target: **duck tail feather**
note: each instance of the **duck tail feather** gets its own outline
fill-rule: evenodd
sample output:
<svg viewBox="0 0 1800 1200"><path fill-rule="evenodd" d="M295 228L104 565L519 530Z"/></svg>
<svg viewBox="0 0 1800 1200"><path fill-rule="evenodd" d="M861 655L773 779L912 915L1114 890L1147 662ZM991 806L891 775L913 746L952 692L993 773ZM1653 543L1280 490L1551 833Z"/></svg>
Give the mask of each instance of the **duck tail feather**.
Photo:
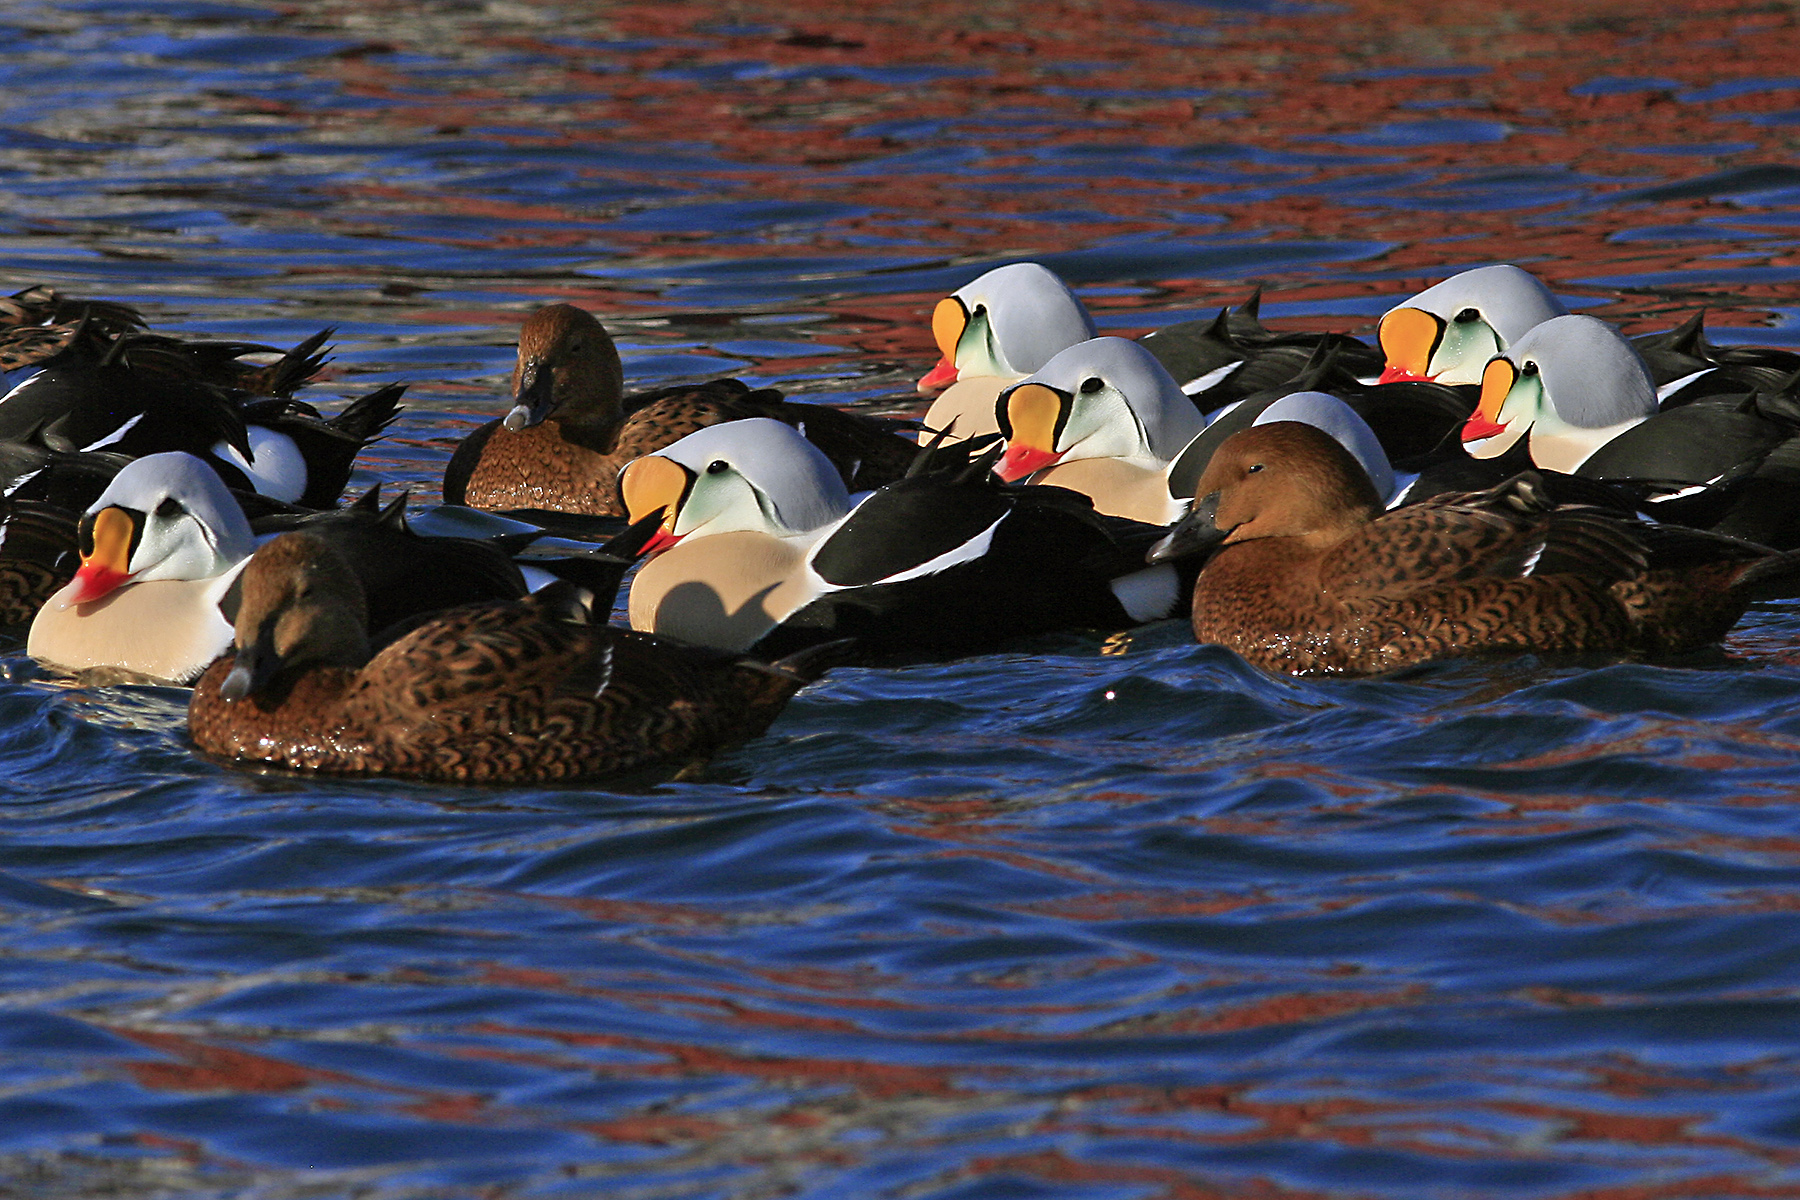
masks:
<svg viewBox="0 0 1800 1200"><path fill-rule="evenodd" d="M374 390L359 398L327 422L332 429L363 444L373 441L398 417L403 407L398 402L406 388L406 384L388 384Z"/></svg>
<svg viewBox="0 0 1800 1200"><path fill-rule="evenodd" d="M822 643L799 650L771 662L763 662L753 659L743 659L744 665L756 670L790 680L801 686L814 682L832 668L853 661L857 638L843 638Z"/></svg>
<svg viewBox="0 0 1800 1200"><path fill-rule="evenodd" d="M1800 549L1770 555L1753 562L1739 574L1734 582L1734 590L1748 602L1759 602L1800 598Z"/></svg>

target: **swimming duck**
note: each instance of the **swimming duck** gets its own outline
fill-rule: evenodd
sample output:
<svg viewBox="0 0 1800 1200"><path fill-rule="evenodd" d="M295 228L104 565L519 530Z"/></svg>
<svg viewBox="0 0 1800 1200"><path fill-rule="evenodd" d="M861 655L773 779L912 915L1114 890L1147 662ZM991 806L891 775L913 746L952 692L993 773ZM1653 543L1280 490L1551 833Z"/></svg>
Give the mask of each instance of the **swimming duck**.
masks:
<svg viewBox="0 0 1800 1200"><path fill-rule="evenodd" d="M189 733L199 751L235 762L346 774L381 774L452 783L521 783L589 779L643 768L690 769L728 744L756 736L768 727L789 697L821 672L818 654L767 664L592 623L587 608L540 595L510 603L467 606L439 614L381 649L372 646L365 628L363 591L348 563L323 539L297 532L282 535L259 550L244 572L231 653L200 677L189 708Z"/></svg>
<svg viewBox="0 0 1800 1200"><path fill-rule="evenodd" d="M31 624L26 652L52 665L101 677L137 677L179 684L190 682L229 645L236 577L261 536L298 528L328 539L353 566L367 596L371 626L378 630L420 613L479 600L520 598L526 583L504 548L481 540L419 537L406 527L403 496L383 509L374 490L350 508L318 513L272 515L252 523L214 469L193 455L172 452L136 459L124 466L79 522L80 567L66 586L46 601Z"/></svg>
<svg viewBox="0 0 1800 1200"><path fill-rule="evenodd" d="M922 421L927 429L963 439L997 432L993 404L1000 390L1040 369L1054 354L1098 335L1083 303L1055 273L1037 263L1018 263L992 269L939 303L933 313L933 334L944 357L918 384L920 392L930 394L944 388ZM1138 340L1168 371L1201 411L1211 411L1252 393L1287 382L1304 369L1318 350L1333 348L1344 366L1370 376L1381 369L1379 353L1343 333L1273 332L1260 323L1260 289L1237 308L1221 308L1216 317L1175 323L1146 333Z"/></svg>
<svg viewBox="0 0 1800 1200"><path fill-rule="evenodd" d="M1371 674L1454 655L1494 650L1675 654L1709 645L1723 637L1752 600L1792 594L1800 578L1800 556L1687 530L1623 521L1589 508L1553 506L1531 471L1489 491L1442 497L1386 512L1360 465L1334 439L1307 424L1274 423L1238 433L1221 446L1202 478L1192 512L1158 550L1167 554L1218 545L1196 582L1191 619L1198 640L1225 645L1262 669L1295 673Z"/></svg>
<svg viewBox="0 0 1800 1200"><path fill-rule="evenodd" d="M1569 315L1540 324L1486 366L1479 405L1461 434L1469 453L1477 458L1495 457L1526 438L1532 465L1609 480L1637 480L1669 485L1666 490L1712 483L1734 469L1753 464L1796 434L1795 425L1768 419L1749 404L1711 400L1683 403L1659 412L1652 376L1631 344L1607 323L1583 315Z"/></svg>
<svg viewBox="0 0 1800 1200"><path fill-rule="evenodd" d="M1096 338L1060 352L1038 372L1002 392L996 404L997 422L1007 444L996 471L1003 480L1058 485L1090 496L1097 511L1161 526L1175 520L1184 512L1186 498L1173 496L1168 485L1169 462L1204 429L1204 419L1165 369L1143 346L1123 338Z"/></svg>
<svg viewBox="0 0 1800 1200"><path fill-rule="evenodd" d="M1397 474L1379 438L1365 420L1341 398L1322 391L1300 391L1277 397L1242 402L1216 418L1170 463L1169 476L1171 493L1191 496L1212 457L1227 438L1244 429L1282 421L1298 421L1326 431L1357 459L1386 505L1399 499L1410 479Z"/></svg>
<svg viewBox="0 0 1800 1200"><path fill-rule="evenodd" d="M622 396L622 367L615 345L596 317L571 305L556 303L533 312L522 326L512 385L514 405L503 419L480 426L460 444L444 474L445 501L485 509L547 509L608 516L624 514L617 488L618 473L628 462L656 451L701 427L748 417L771 417L801 428L834 461L847 486L868 489L903 474L917 446L889 429L887 422L825 406L787 402L772 388L754 391L736 379L666 388L628 398Z"/></svg>
<svg viewBox="0 0 1800 1200"><path fill-rule="evenodd" d="M81 565L70 582L46 601L31 624L26 649L34 658L71 671L105 670L170 683L188 683L229 645L231 627L219 607L255 545L249 522L216 472L201 460L179 451L143 457L127 465L81 518L78 531Z"/></svg>
<svg viewBox="0 0 1800 1200"><path fill-rule="evenodd" d="M1071 628L1122 628L1175 613L1187 592L1171 571L1143 569L1142 553L1161 530L1098 516L1086 499L1059 488L1005 488L990 477L994 451L978 454L979 442L925 449L915 473L873 492L855 508L822 454L782 423L756 419L704 429L626 468L621 485L633 519L660 509L667 513L630 590L629 611L632 627L719 648L773 651L852 635L862 655L983 651L1017 636Z"/></svg>
<svg viewBox="0 0 1800 1200"><path fill-rule="evenodd" d="M1569 312L1538 278L1514 265L1500 264L1460 272L1386 311L1378 326L1378 338L1386 361L1379 382L1429 380L1451 385L1480 383L1486 364L1537 325Z"/></svg>
<svg viewBox="0 0 1800 1200"><path fill-rule="evenodd" d="M284 353L253 343L191 341L130 331L106 338L79 337L42 362L42 369L0 398L0 439L37 445L59 452L106 450L134 457L180 449L210 461L233 486L316 508L333 506L347 483L355 455L397 417L403 385L391 385L371 391L328 420L293 394L322 368L327 328ZM260 366L242 361L245 354L280 353L274 364Z"/></svg>
<svg viewBox="0 0 1800 1200"><path fill-rule="evenodd" d="M1052 271L1032 261L993 268L939 302L932 313L932 334L943 358L917 384L920 393L937 396L922 421L927 430L943 432L949 439L967 439L995 433L994 403L1001 389L1035 372L1060 350L1098 336L1090 314L1066 283Z"/></svg>
<svg viewBox="0 0 1800 1200"><path fill-rule="evenodd" d="M1453 385L1478 384L1487 362L1536 326L1569 312L1532 274L1507 264L1462 271L1386 312L1378 331L1386 362L1380 382L1426 379ZM1756 375L1759 368L1787 375L1800 368L1800 355L1772 348L1716 345L1706 338L1702 311L1674 329L1635 336L1630 342L1650 372L1659 401L1666 406L1723 394L1739 395L1768 383Z"/></svg>

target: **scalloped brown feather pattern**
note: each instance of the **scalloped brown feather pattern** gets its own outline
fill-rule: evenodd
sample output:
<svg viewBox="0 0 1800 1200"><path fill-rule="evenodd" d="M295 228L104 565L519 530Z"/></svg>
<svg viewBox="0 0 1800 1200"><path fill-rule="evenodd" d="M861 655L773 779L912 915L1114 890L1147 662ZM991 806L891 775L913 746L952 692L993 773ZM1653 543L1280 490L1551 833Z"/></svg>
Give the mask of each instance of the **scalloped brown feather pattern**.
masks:
<svg viewBox="0 0 1800 1200"><path fill-rule="evenodd" d="M633 460L657 452L699 429L732 420L768 416L798 427L834 462L851 490L869 489L903 476L918 448L914 442L880 429L867 419L826 406L787 402L771 391L750 392L736 380L721 380L686 388L668 389L632 410L609 441L598 445L584 442L555 417L517 433L494 428L466 485L464 503L482 509L540 508L603 516L626 515L618 490L618 473Z"/></svg>
<svg viewBox="0 0 1800 1200"><path fill-rule="evenodd" d="M647 768L681 769L703 762L723 746L760 734L805 681L800 675L606 626L577 625L556 618L529 600L502 606L474 606L445 613L387 648L360 669L324 668L308 671L274 701L253 697L227 704L218 693L234 657L215 663L197 684L189 714L190 734L199 750L225 759L336 773L392 775L452 783L525 783L589 779Z"/></svg>
<svg viewBox="0 0 1800 1200"><path fill-rule="evenodd" d="M1630 524L1587 509L1555 509L1514 480L1488 492L1451 497L1379 516L1326 552L1309 555L1294 538L1269 538L1228 545L1202 571L1194 593L1193 626L1198 640L1226 645L1262 669L1290 673L1374 674L1449 656L1495 650L1667 654L1688 652L1717 642L1741 616L1751 598L1739 584L1759 564L1779 563L1775 555L1745 560L1741 543L1720 542L1720 561L1679 570L1647 570L1645 546Z"/></svg>

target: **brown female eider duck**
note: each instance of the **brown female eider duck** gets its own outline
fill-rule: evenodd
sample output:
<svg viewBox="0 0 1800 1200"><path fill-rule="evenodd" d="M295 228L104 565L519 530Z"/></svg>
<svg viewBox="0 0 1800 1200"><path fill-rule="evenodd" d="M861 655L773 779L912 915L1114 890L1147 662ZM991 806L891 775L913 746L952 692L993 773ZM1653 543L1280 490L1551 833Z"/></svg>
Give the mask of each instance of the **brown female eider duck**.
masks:
<svg viewBox="0 0 1800 1200"><path fill-rule="evenodd" d="M1295 673L1372 674L1458 654L1496 650L1675 654L1718 642L1754 600L1792 594L1800 577L1800 554L1778 554L1757 545L1689 530L1629 522L1586 508L1552 506L1531 471L1485 492L1445 496L1386 512L1360 466L1334 439L1307 424L1273 423L1234 434L1215 454L1200 482L1192 514L1158 548L1166 554L1223 542L1199 574L1193 598L1192 625L1199 641L1224 645L1265 670Z"/></svg>
<svg viewBox="0 0 1800 1200"><path fill-rule="evenodd" d="M180 451L138 458L124 466L82 516L68 516L68 540L79 547L80 569L62 573L63 587L43 603L31 623L26 651L42 662L95 679L141 679L187 685L231 645L236 575L255 549L257 537L300 528L328 539L350 561L368 598L370 627L378 630L412 616L474 601L517 599L526 593L526 581L502 546L468 538L420 536L407 529L403 496L382 510L376 490L344 509L304 514L277 514L251 522L210 464ZM14 534L10 526L0 565L7 561Z"/></svg>
<svg viewBox="0 0 1800 1200"><path fill-rule="evenodd" d="M735 378L666 388L626 398L622 393L623 368L613 341L596 317L569 304L554 304L533 312L522 325L512 387L514 406L503 419L480 426L460 444L445 472L445 501L489 510L546 509L606 516L624 515L616 478L625 464L661 449L695 430L737 418L770 417L799 428L832 459L850 490L864 490L903 476L917 445L886 428L886 422L822 405L786 402L775 389L755 390Z"/></svg>
<svg viewBox="0 0 1800 1200"><path fill-rule="evenodd" d="M289 532L262 547L244 570L232 652L199 679L189 710L189 732L198 750L228 760L344 774L382 774L453 783L518 783L586 779L656 766L678 770L697 766L724 746L762 733L792 694L816 677L817 655L768 665L588 622L588 608L536 596L508 604L475 605L445 611L373 653L364 625L362 588L346 561L320 537Z"/></svg>

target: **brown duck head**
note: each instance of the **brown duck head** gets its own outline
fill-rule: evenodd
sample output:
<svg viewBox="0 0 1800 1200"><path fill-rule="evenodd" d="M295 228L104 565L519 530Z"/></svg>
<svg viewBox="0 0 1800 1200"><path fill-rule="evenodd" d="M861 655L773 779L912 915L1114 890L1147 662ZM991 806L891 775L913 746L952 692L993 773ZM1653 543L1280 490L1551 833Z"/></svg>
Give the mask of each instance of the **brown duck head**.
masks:
<svg viewBox="0 0 1800 1200"><path fill-rule="evenodd" d="M1159 562L1229 544L1268 538L1299 538L1301 552L1322 552L1382 512L1382 502L1363 467L1339 442L1316 427L1299 422L1274 422L1245 429L1222 442L1197 485L1192 510L1150 551L1150 561Z"/></svg>
<svg viewBox="0 0 1800 1200"><path fill-rule="evenodd" d="M556 304L537 309L521 326L517 360L512 380L514 406L504 418L505 429L516 432L534 426L551 417L583 427L596 434L608 431L622 420L623 373L616 347L599 320L583 310L567 304Z"/></svg>
<svg viewBox="0 0 1800 1200"><path fill-rule="evenodd" d="M240 578L241 598L234 629L235 663L219 690L226 701L271 695L276 686L302 668L313 666L359 667L369 659L370 651L366 631L366 602L362 585L341 553L316 535L297 532L284 534L258 549Z"/></svg>

